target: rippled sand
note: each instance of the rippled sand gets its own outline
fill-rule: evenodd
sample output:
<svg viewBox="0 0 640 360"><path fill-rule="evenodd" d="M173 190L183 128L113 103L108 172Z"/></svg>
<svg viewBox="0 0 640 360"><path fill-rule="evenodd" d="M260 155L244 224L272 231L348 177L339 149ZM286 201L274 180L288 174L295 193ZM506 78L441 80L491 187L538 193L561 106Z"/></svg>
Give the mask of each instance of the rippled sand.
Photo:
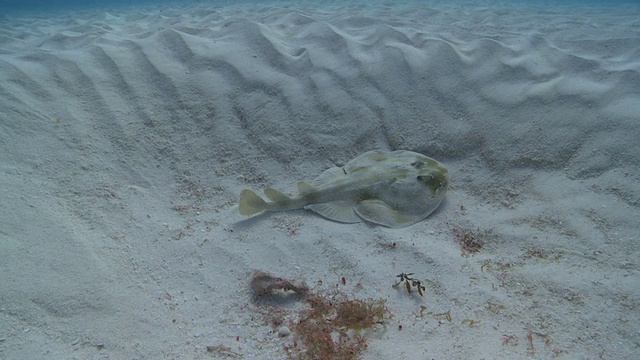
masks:
<svg viewBox="0 0 640 360"><path fill-rule="evenodd" d="M244 359L284 359L292 337L279 338L266 323L247 286L254 269L307 282L316 293L331 295L338 291L357 298L384 298L395 316L384 327L367 335L366 359L597 358L632 359L640 346L639 214L640 200L640 9L636 7L556 7L546 8L350 3L322 7L279 3L256 5L201 5L60 13L52 17L3 14L0 28L0 357L10 359L43 358L211 358L207 348L228 349ZM454 183L443 206L427 220L405 229L338 224L302 210L243 219L236 208L237 196L244 187L258 191L271 186L294 194L295 184L371 149L407 149L428 155L448 165ZM424 298L391 287L400 272L412 272L427 284ZM484 244L476 254L460 248L466 236ZM451 322L433 315L450 311ZM300 305L288 304L293 314Z"/></svg>

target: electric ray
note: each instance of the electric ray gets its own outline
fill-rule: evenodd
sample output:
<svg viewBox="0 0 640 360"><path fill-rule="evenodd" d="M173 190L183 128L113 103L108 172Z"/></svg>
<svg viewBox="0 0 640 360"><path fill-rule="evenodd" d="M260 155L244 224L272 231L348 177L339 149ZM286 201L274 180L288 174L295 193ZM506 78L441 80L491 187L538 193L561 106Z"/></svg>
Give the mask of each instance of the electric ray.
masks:
<svg viewBox="0 0 640 360"><path fill-rule="evenodd" d="M334 167L325 171L310 184L298 182L299 197L292 197L272 188L265 189L264 193L271 202L267 202L248 188L240 193L239 210L241 214L249 216L265 211L280 211L303 208L311 210L331 220L347 223L366 221L394 228L409 226L424 219L436 209L444 198L449 181L448 170L438 161L418 153L403 150L391 151L370 151L362 154L341 167Z"/></svg>

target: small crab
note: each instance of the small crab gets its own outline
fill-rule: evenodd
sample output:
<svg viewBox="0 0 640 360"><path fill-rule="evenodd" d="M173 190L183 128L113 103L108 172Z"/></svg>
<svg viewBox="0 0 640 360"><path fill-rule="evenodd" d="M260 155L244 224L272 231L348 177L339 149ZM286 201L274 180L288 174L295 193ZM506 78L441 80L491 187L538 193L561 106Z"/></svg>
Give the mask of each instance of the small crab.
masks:
<svg viewBox="0 0 640 360"><path fill-rule="evenodd" d="M402 273L395 276L400 279L398 283L394 284L393 287L397 287L399 285L404 282L406 290L410 294L412 293L413 287L417 288L418 293L422 296L424 296L424 292L426 288L421 280L416 279L412 278L413 273Z"/></svg>

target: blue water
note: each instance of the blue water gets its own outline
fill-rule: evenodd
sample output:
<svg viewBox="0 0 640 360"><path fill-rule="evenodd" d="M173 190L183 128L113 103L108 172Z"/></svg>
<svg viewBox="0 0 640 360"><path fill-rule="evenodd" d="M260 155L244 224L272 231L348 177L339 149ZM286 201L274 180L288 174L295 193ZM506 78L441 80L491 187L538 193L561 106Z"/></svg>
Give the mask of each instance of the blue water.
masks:
<svg viewBox="0 0 640 360"><path fill-rule="evenodd" d="M0 0L0 17L6 16L16 13L37 13L41 14L51 12L58 12L67 10L84 9L97 9L151 5L160 5L172 3L191 3L198 2L219 3L224 4L233 3L230 1L200 1L196 0L190 1L162 0L110 0L106 1L102 0Z"/></svg>
<svg viewBox="0 0 640 360"><path fill-rule="evenodd" d="M133 5L160 4L168 1L136 0L111 0L107 1L95 0L65 0L61 1L51 0L0 0L0 14L5 15L16 12L32 12L39 13L51 11L57 11L70 9L87 8L94 8L115 7Z"/></svg>
<svg viewBox="0 0 640 360"><path fill-rule="evenodd" d="M73 9L89 9L94 8L98 9L148 5L159 5L171 3L207 3L224 5L250 2L261 3L267 3L272 1L252 0L187 0L183 1L175 0L111 0L107 1L103 0L0 0L0 18L4 16L9 16L16 13L39 13L56 12ZM508 1L500 0L489 1L485 0L467 1L460 1L454 0L447 3L457 2L460 3L489 5L496 4L530 5L555 6L561 5L606 6L615 6L627 4L640 4L640 0L558 0L554 1L550 0L512 0ZM327 3L338 4L351 1L348 0L336 1L331 0L327 1L320 0L316 2L324 4ZM417 0L416 2L429 4L438 3L433 1L421 1ZM376 1L357 0L352 2L372 3ZM290 1L290 3L296 3L296 1ZM307 3L313 1L302 1Z"/></svg>

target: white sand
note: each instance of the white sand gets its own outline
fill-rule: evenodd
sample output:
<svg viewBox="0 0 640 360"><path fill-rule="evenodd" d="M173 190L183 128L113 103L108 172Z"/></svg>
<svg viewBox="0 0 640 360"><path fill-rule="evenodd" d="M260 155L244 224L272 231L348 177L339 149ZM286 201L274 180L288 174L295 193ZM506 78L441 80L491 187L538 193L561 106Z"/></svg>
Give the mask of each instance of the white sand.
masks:
<svg viewBox="0 0 640 360"><path fill-rule="evenodd" d="M343 293L356 298L384 298L395 317L368 335L367 359L487 359L508 358L633 359L640 352L640 236L640 9L636 7L569 7L541 8L441 5L378 5L370 3L320 6L279 3L259 5L199 5L70 13L53 16L4 16L0 30L0 359L36 359L287 358L284 349L293 339L274 335L247 287L254 269L306 282L319 294ZM405 149L421 152L448 165L454 182L441 208L424 222L402 229L333 223L305 210L269 214L244 221L237 211L237 196L244 187L260 191L268 185L292 193L298 180L311 180L325 169L371 149ZM427 284L424 298L391 287L400 272L412 272ZM471 231L485 243L474 256L463 257L456 235ZM206 347L229 348L233 353L207 352ZM452 322L433 315L450 311ZM287 304L292 313L302 305Z"/></svg>

